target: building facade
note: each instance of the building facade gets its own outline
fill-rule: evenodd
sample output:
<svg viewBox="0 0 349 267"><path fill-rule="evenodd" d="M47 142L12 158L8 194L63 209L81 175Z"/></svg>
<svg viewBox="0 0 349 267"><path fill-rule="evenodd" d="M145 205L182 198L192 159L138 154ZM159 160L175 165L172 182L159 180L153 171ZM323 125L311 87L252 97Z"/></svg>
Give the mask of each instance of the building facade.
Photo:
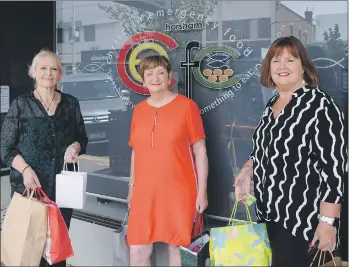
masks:
<svg viewBox="0 0 349 267"><path fill-rule="evenodd" d="M152 16L165 21L161 31L166 32L173 31L169 27L181 26L169 23L169 21L178 19L183 22L187 20L193 20L194 29L192 31L204 46L216 44L221 45L228 45L242 41L248 46L257 48L250 56L257 58L261 56L261 48L267 48L271 41L279 36L293 35L302 40L304 44L311 43L314 38L315 27L312 22L312 17L308 20L280 3L273 1L254 1L250 2L236 1L219 1L208 10L200 9L190 11L190 5L183 4L171 9L174 3L179 1L175 1L170 5L161 4L151 8L149 3L143 13L153 14ZM71 64L75 63L79 67L85 51L97 51L90 54L96 58L104 57L98 51L104 52L109 49L120 49L123 43L118 41L123 31L123 26L116 14L118 9L123 10L125 1L108 2L104 1L63 1L57 3L57 49L69 74ZM211 13L206 24L203 20L207 12ZM138 6L127 7L131 9L141 10ZM135 28L143 28L140 23L136 23ZM152 29L152 25L148 25L144 28ZM73 38L73 29L75 25L75 38ZM250 9L252 4L254 8Z"/></svg>
<svg viewBox="0 0 349 267"><path fill-rule="evenodd" d="M267 102L276 93L272 89L263 87L259 82L261 65L271 43L278 37L293 35L302 41L319 73L319 87L335 99L340 108L348 114L347 3L344 9L343 1L311 1L312 7L302 1L280 1L163 0L68 1L21 2L21 9L17 2L0 2L0 24L3 40L0 44L0 75L1 85L9 85L11 100L20 95L33 90L33 82L28 75L28 67L35 53L45 47L55 51L63 61L64 75L57 89L76 97L79 101L89 140L87 154L79 156L80 170L88 173L86 203L84 209L73 213L81 220L92 222L86 230L74 221L71 233L75 254L67 263L77 266L113 266L113 229L119 226L127 211L126 201L128 189L131 150L128 144L131 119L135 105L147 98L138 69L140 60L150 54L161 54L171 59L174 76L171 90L185 95L193 99L199 107L205 129L209 165L208 188L208 219L215 225L225 225L231 213L235 199L233 182L241 167L250 154L252 146L251 138ZM326 42L322 33L333 27L338 24L340 35ZM244 209L239 207L236 218L246 220ZM343 225L347 225L348 214L343 213ZM342 227L343 236L347 236L347 228ZM347 249L347 238L341 242ZM20 50L13 44L23 44ZM255 221L253 206L250 213ZM210 80L204 72L212 74ZM1 121L7 113L1 113ZM343 210L347 212L349 207L344 206ZM9 182L5 190L10 191ZM165 262L157 266L167 266Z"/></svg>
<svg viewBox="0 0 349 267"><path fill-rule="evenodd" d="M142 88L142 81L137 69L140 58L150 54L162 54L169 57L173 63L174 83L172 90L188 95L198 103L205 125L210 162L209 187L211 191L210 213L214 216L229 217L232 203L232 180L250 152L253 129L257 124L266 103L274 91L259 85L259 72L263 58L270 44L278 37L293 35L301 40L308 50L316 67L320 73L320 87L324 87L339 103L343 109L347 108L346 100L347 86L347 61L344 51L338 53L339 59L332 58L331 47L316 41L321 14L314 14L304 5L302 13L296 12L287 6L287 2L271 1L188 1L181 0L165 1L121 1L57 1L57 52L62 59L65 69L62 91L66 90L79 98L86 100L83 89L78 90L82 81L86 92L91 96L109 85L110 94L105 93L107 98L113 96L120 100L108 108L108 104L97 112L92 110L94 105L86 105L82 99L83 111L91 143L105 143L108 149L90 153L102 154L109 159L109 172L116 177L127 177L129 173L129 162L130 149L127 145L129 124L134 105L148 96ZM200 68L186 69L182 63L198 60L207 60L208 55L214 59L215 64L222 64L229 67L232 74L227 85L216 83L209 84L201 74ZM240 92L227 99L222 97L231 90L235 90L237 85ZM112 196L118 199L125 199L128 192L119 192ZM320 20L321 27L330 27L333 23ZM188 57L188 50L190 46L194 47ZM331 64L332 60L341 61L337 64ZM95 114L91 124L90 117L91 113ZM100 188L102 194L107 188ZM218 183L214 177L219 177ZM89 83L92 79L95 83Z"/></svg>

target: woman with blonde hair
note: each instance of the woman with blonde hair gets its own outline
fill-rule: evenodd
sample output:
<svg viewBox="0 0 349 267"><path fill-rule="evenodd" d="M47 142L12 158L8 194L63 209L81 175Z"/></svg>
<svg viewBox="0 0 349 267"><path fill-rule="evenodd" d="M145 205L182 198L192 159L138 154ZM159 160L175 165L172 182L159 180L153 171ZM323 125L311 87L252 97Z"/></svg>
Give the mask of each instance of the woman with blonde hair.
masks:
<svg viewBox="0 0 349 267"><path fill-rule="evenodd" d="M78 101L75 97L58 91L56 86L62 75L62 66L57 54L47 50L41 50L34 58L29 70L29 74L35 82L34 90L13 100L3 123L1 133L1 159L3 163L10 167L11 197L15 191L21 195L26 188L34 189L39 186L55 202L55 182L56 174L60 173L63 167L63 163L75 163L79 154L85 153L88 140ZM72 209L61 208L61 212L67 226L69 228L72 215ZM65 261L55 264L55 266L66 266ZM48 266L47 262L43 259L40 266Z"/></svg>

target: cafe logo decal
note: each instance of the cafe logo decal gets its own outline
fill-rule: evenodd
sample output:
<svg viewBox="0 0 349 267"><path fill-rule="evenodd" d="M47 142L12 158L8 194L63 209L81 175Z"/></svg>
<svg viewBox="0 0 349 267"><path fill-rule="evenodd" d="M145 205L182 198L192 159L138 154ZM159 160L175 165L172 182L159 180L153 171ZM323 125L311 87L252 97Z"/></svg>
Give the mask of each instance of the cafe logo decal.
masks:
<svg viewBox="0 0 349 267"><path fill-rule="evenodd" d="M197 81L206 87L219 90L229 88L240 82L240 78L234 74L231 64L236 58L240 57L240 53L235 49L229 46L209 46L203 49L192 59L192 51L195 49L201 49L200 41L190 41L186 46L185 60L181 62L181 68L185 68L185 89L187 97L192 98L192 73Z"/></svg>
<svg viewBox="0 0 349 267"><path fill-rule="evenodd" d="M235 74L231 65L233 61L242 55L237 50L229 46L209 46L203 49L194 57L192 55L192 50L197 49L201 49L201 45L199 41L190 41L185 48L185 60L180 62L180 67L185 69L185 84L186 96L192 98L192 79L193 77L200 83L206 87L219 90L223 89L230 88L239 82L240 78ZM149 95L149 90L143 87L143 81L138 69L139 64L146 51L151 51L168 58L168 51L172 51L179 47L177 43L171 36L158 32L142 32L134 35L128 39L119 51L117 62L117 68L120 78L125 85L134 92L143 95ZM172 88L176 85L177 81L173 76L169 87Z"/></svg>
<svg viewBox="0 0 349 267"><path fill-rule="evenodd" d="M203 22L189 23L184 23L184 22L181 24L172 24L166 23L165 26L165 31L169 32L180 31L188 31L199 30L203 30L204 28L204 24Z"/></svg>
<svg viewBox="0 0 349 267"><path fill-rule="evenodd" d="M232 86L237 83L241 79L237 76L235 76L233 70L230 65L232 61L240 56L239 52L233 48L228 46L210 46L201 50L199 54L195 56L194 61L199 62L198 67L193 68L193 73L198 82L205 86L209 88L216 89L223 89L228 88Z"/></svg>
<svg viewBox="0 0 349 267"><path fill-rule="evenodd" d="M142 53L143 55L147 51L151 51L164 56L168 58L168 51L172 51L178 47L177 43L174 39L167 35L159 32L142 32L134 35L127 40L120 50L118 55L117 64L117 68L120 78L125 85L131 90L136 93L144 95L149 95L149 90L143 87L143 81L141 76L138 70L138 66L142 58ZM177 83L176 79L172 77L170 88L172 88Z"/></svg>

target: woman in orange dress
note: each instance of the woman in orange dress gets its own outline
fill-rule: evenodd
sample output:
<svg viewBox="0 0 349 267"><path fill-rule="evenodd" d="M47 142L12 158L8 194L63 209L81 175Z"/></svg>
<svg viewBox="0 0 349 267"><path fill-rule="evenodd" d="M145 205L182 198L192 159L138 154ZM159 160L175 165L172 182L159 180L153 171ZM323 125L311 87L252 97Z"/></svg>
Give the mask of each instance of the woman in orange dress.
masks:
<svg viewBox="0 0 349 267"><path fill-rule="evenodd" d="M197 211L201 213L207 208L207 185L208 163L206 152L205 135L199 109L195 102L182 95L171 92L168 88L170 84L172 75L170 62L164 56L150 56L141 61L140 70L143 80L143 84L150 92L150 97L136 105L132 118L129 144L132 148L130 179L128 201L130 209L127 240L130 247L131 266L150 266L150 259L154 242L161 242L169 244L169 266L181 266L180 251L179 246L189 247L194 219Z"/></svg>

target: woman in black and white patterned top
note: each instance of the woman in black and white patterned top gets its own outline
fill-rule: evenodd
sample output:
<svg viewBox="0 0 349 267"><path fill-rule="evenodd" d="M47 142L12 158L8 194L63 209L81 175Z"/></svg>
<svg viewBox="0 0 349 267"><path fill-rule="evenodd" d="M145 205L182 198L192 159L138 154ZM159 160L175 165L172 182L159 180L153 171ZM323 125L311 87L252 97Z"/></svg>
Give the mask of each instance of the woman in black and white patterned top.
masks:
<svg viewBox="0 0 349 267"><path fill-rule="evenodd" d="M338 221L344 189L343 180L347 178L347 142L345 134L344 116L332 99L317 87L318 81L317 72L301 42L293 36L278 38L271 46L264 60L261 75L261 83L268 88L275 88L279 93L271 98L253 135L253 152L237 177L234 184L237 196L240 200L244 194L249 192L252 176L254 183L254 192L257 199L256 206L257 219L261 222L266 222L272 249L273 257L272 266L309 266L314 256L308 255L308 249L319 239L319 249L332 252L338 245Z"/></svg>

